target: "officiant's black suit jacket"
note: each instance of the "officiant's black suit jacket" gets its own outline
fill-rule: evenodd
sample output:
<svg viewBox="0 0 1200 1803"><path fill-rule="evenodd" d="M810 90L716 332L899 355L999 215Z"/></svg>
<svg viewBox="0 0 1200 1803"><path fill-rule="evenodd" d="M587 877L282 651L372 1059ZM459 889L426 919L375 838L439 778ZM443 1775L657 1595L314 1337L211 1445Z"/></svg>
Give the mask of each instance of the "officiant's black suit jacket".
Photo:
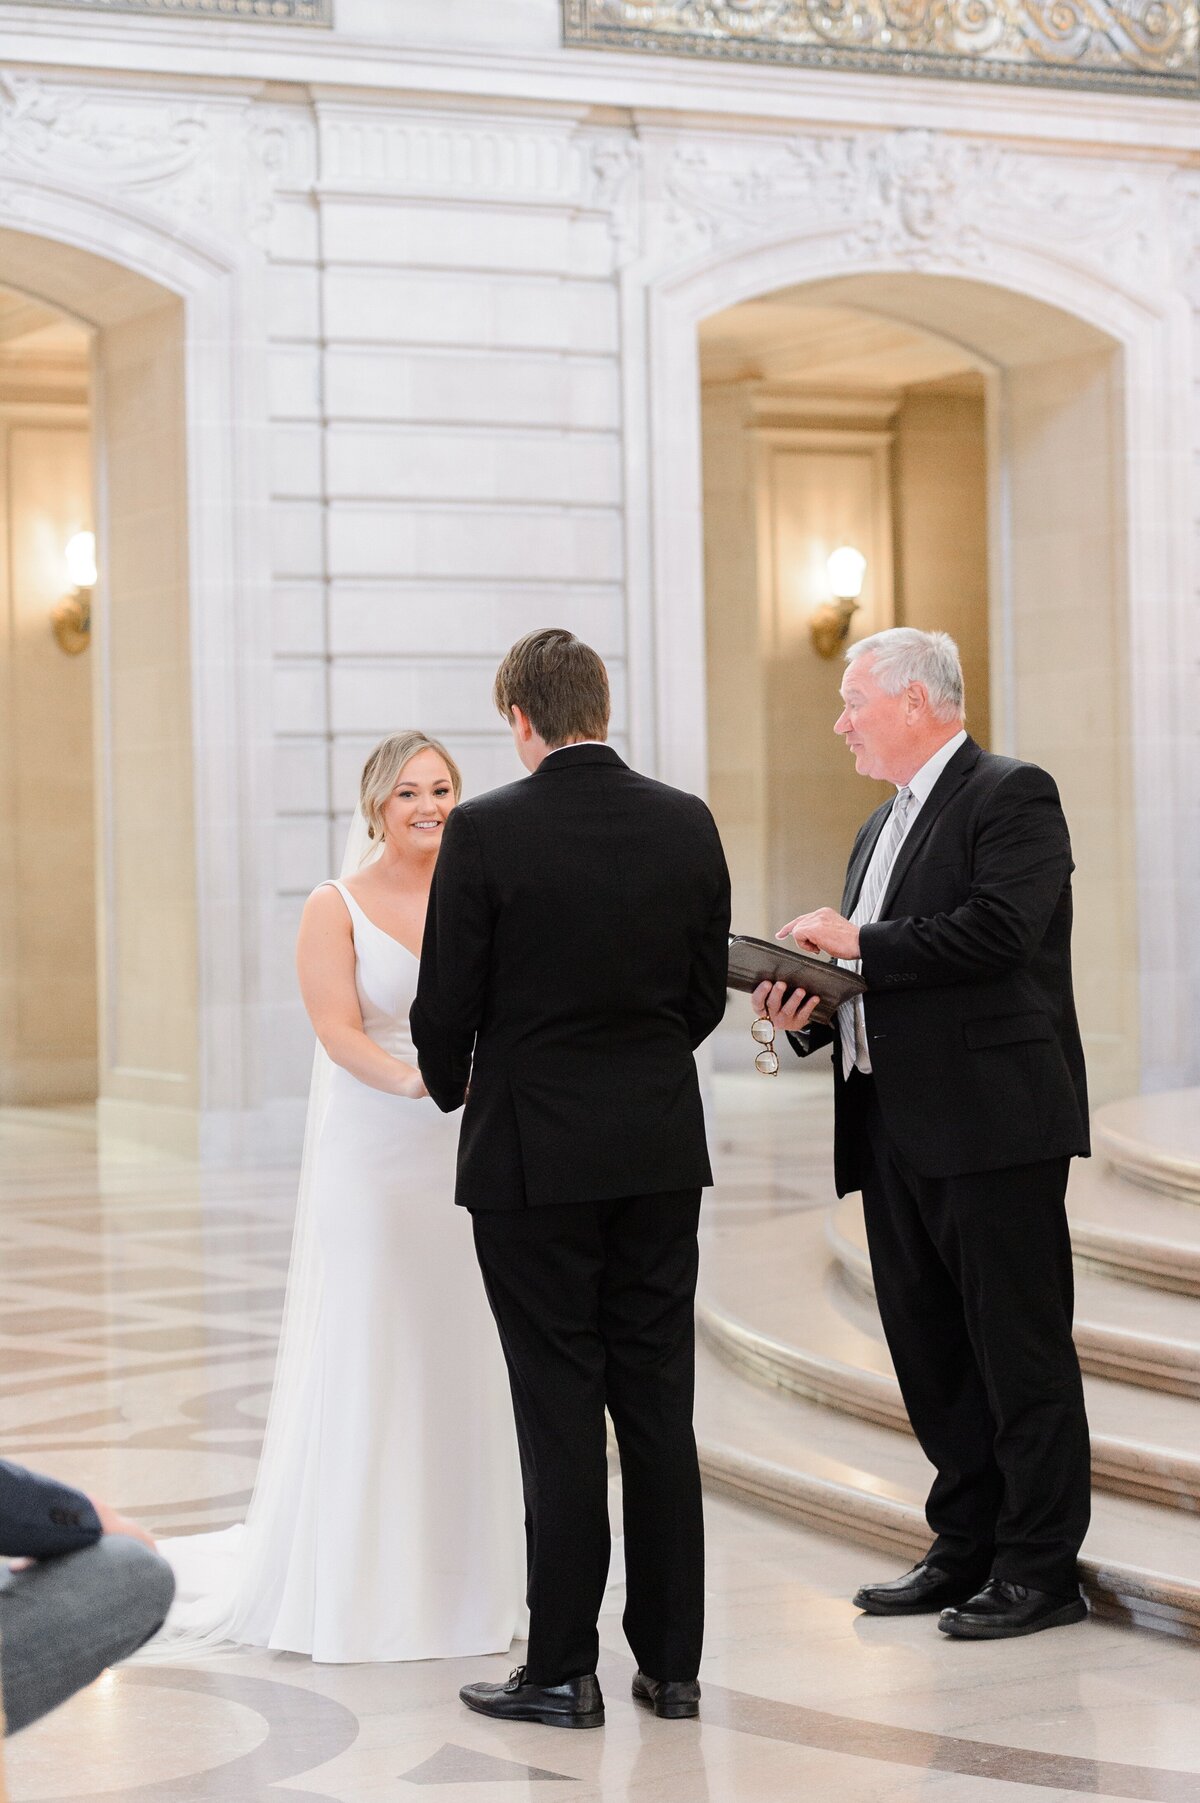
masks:
<svg viewBox="0 0 1200 1803"><path fill-rule="evenodd" d="M693 1051L719 1024L725 1004L730 881L716 827L704 802L633 772L607 745L578 745L552 753L531 777L471 799L454 809L446 824L430 899L411 1025L424 1081L441 1110L466 1104L460 1139L456 1201L473 1211L603 1200L681 1190L712 1183Z"/></svg>
<svg viewBox="0 0 1200 1803"><path fill-rule="evenodd" d="M1073 865L1068 831L1054 780L1037 766L985 752L969 737L944 770L904 841L876 922L861 928L862 974L869 987L864 1012L876 1097L890 1138L918 1174L935 1179L1089 1153L1085 1066L1073 996L1070 953ZM861 1187L861 1138L834 1038L836 1085L835 1173L839 1195ZM841 911L851 915L875 845L892 806L889 801L869 818L857 836L848 869ZM835 1037L827 1028L792 1037L802 1056Z"/></svg>

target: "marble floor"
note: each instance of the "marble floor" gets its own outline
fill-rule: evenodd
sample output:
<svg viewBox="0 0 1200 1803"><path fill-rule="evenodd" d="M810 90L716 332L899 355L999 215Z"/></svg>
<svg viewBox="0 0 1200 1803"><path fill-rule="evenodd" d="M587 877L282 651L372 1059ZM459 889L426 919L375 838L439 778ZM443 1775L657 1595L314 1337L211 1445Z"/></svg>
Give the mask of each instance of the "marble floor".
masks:
<svg viewBox="0 0 1200 1803"><path fill-rule="evenodd" d="M709 1498L709 1618L702 1722L660 1723L630 1703L631 1665L615 1601L601 1624L608 1726L583 1735L492 1724L461 1709L455 1691L467 1677L505 1675L507 1659L369 1667L320 1667L298 1657L246 1651L175 1665L127 1665L8 1746L9 1786L14 1803L315 1803L372 1803L430 1786L449 1803L488 1798L656 1803L902 1803L1023 1803L1027 1799L1106 1797L1200 1803L1200 1645L1097 1621L1011 1645L949 1643L927 1621L859 1618L846 1600L858 1582L896 1570L896 1556L860 1549L718 1494ZM98 1155L89 1113L0 1112L0 1454L52 1471L102 1495L168 1534L239 1520L251 1485L286 1265L293 1178L290 1170L201 1170L145 1154ZM772 1084L730 1073L716 1080L717 1189L711 1201L709 1260L730 1223L767 1223L825 1207L829 1199L828 1094L820 1077L791 1075Z"/></svg>

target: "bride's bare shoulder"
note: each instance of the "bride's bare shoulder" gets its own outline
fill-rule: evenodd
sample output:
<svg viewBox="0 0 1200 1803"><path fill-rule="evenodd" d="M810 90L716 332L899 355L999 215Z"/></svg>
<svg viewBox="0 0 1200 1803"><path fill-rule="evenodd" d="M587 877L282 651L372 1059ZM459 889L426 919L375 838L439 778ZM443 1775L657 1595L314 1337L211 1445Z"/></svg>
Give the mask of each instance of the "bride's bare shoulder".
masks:
<svg viewBox="0 0 1200 1803"><path fill-rule="evenodd" d="M305 902L301 918L301 929L316 927L326 930L349 930L350 924L348 912L344 899L333 882L324 882L312 891Z"/></svg>

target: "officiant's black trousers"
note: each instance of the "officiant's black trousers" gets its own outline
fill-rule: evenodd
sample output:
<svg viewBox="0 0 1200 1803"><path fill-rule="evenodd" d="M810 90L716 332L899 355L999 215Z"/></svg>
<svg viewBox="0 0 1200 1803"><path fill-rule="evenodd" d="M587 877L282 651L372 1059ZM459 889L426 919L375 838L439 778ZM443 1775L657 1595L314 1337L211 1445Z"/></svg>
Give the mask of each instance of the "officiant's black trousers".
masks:
<svg viewBox="0 0 1200 1803"><path fill-rule="evenodd" d="M476 1249L508 1365L519 1441L526 1508L530 1626L527 1677L532 1683L556 1684L597 1670L597 1622L607 1578L610 1551L605 1409L611 1417L620 1453L624 1515L626 1583L625 1634L641 1670L653 1679L688 1680L698 1673L703 1631L704 1554L701 1485L692 1422L694 1387L694 1307L700 1191L692 1190L605 1201L473 1214Z"/></svg>
<svg viewBox="0 0 1200 1803"><path fill-rule="evenodd" d="M1065 1199L1069 1160L1061 1158L990 1172L929 1179L913 1170L889 1138L871 1080L855 1073L847 1099L856 1110L864 1147L863 1202L878 1307L913 1431L936 1472L926 1512L935 1537L929 1561L973 1584L992 1576L1064 1597L1077 1594L1076 1560L1090 1518L1090 1445L1081 1378L1072 1336L1073 1272Z"/></svg>

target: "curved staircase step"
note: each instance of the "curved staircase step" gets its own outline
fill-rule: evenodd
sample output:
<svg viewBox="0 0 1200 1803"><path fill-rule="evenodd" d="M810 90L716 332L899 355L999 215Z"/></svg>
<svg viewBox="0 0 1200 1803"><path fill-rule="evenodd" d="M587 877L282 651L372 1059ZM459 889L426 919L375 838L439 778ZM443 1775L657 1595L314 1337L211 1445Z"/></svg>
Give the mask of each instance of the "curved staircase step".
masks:
<svg viewBox="0 0 1200 1803"><path fill-rule="evenodd" d="M1076 1259L1123 1280L1200 1297L1200 1211L1194 1202L1137 1187L1099 1158L1074 1161L1066 1201Z"/></svg>
<svg viewBox="0 0 1200 1803"><path fill-rule="evenodd" d="M866 1300L860 1283L846 1284L826 1239L826 1223L817 1212L715 1229L706 1236L698 1319L701 1334L728 1362L775 1385L839 1411L885 1427L907 1431L907 1419L872 1300ZM1191 1512L1200 1510L1200 1404L1191 1397L1089 1375L1086 1384L1093 1439L1093 1472L1096 1488ZM1169 1356L1183 1356L1178 1342L1170 1341L1152 1354L1165 1365Z"/></svg>
<svg viewBox="0 0 1200 1803"><path fill-rule="evenodd" d="M1142 1187L1200 1203L1200 1089L1187 1089L1125 1099L1103 1105L1093 1116L1093 1150L1126 1178Z"/></svg>
<svg viewBox="0 0 1200 1803"><path fill-rule="evenodd" d="M702 1469L709 1485L842 1538L895 1553L898 1569L920 1556L930 1542L922 1507L931 1472L915 1441L863 1420L837 1414L818 1404L745 1377L702 1346L698 1359L696 1427ZM1097 1496L1081 1569L1084 1586L1097 1613L1170 1633L1200 1636L1200 1538L1178 1514L1119 1496Z"/></svg>
<svg viewBox="0 0 1200 1803"><path fill-rule="evenodd" d="M1084 1267L1076 1276L1075 1341L1084 1372L1200 1399L1200 1312L1191 1296L1167 1294ZM838 1268L848 1283L873 1302L873 1286L860 1198L856 1195L844 1197L826 1216L826 1233Z"/></svg>

